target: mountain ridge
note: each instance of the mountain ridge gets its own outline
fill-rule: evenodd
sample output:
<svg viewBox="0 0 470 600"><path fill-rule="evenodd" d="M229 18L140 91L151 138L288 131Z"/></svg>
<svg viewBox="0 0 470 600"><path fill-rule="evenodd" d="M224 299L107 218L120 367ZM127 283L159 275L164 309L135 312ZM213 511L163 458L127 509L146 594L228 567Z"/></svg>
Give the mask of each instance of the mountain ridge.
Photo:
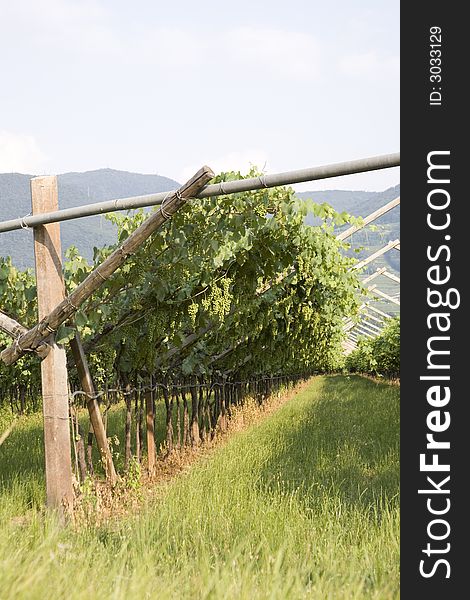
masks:
<svg viewBox="0 0 470 600"><path fill-rule="evenodd" d="M180 184L174 180L157 174L142 174L108 168L80 172L70 172L58 175L59 201L59 208L63 209L113 199L168 191L177 188ZM297 192L297 196L302 199L310 198L314 201L320 203L326 202L339 212L345 211L355 216L365 216L399 195L401 186L397 185L380 192L372 192L356 190L332 190ZM75 244L81 254L90 261L93 254L93 247L114 243L116 239L116 227L101 215L61 223L62 250ZM21 217L30 213L30 180L34 175L18 173L0 174L0 221ZM0 256L12 256L13 263L20 269L33 266L33 246L31 230L19 230L0 234ZM375 223L382 226L383 231L380 236L369 234L365 237L356 233L356 242L361 244L365 241L368 248L399 235L400 206L383 216ZM306 224L317 225L319 221L310 214L306 218ZM395 268L400 268L396 260ZM369 244L372 235L373 243Z"/></svg>
<svg viewBox="0 0 470 600"><path fill-rule="evenodd" d="M106 168L83 172L70 172L58 175L59 209L63 209L120 198L168 191L179 187L179 182L163 176L150 174L141 174ZM64 252L70 245L76 245L80 253L90 261L93 254L93 247L114 243L116 239L116 227L102 215L62 222L61 228L62 248ZM30 214L30 180L34 175L15 173L0 174L0 221L10 220ZM13 263L20 269L34 266L32 230L17 230L0 234L0 256L12 256Z"/></svg>

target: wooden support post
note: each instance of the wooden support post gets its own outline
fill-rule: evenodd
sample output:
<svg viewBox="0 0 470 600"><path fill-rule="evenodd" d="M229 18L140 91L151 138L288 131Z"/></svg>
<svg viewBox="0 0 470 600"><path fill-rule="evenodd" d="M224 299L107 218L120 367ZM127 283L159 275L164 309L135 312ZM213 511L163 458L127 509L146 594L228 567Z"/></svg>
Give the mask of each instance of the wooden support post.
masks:
<svg viewBox="0 0 470 600"><path fill-rule="evenodd" d="M199 328L198 331L194 332L190 334L184 339L180 345L171 347L167 352L156 359L155 365L155 369L159 369L163 365L168 365L169 361L175 354L179 354L188 347L193 344L208 332L215 326L215 323L210 323L207 326Z"/></svg>
<svg viewBox="0 0 470 600"><path fill-rule="evenodd" d="M394 298L383 292L375 286L372 286L368 289L371 291L376 295L387 300L388 301L396 305L400 306L400 301L395 298Z"/></svg>
<svg viewBox="0 0 470 600"><path fill-rule="evenodd" d="M0 331L15 339L28 330L19 323L4 313L0 311Z"/></svg>
<svg viewBox="0 0 470 600"><path fill-rule="evenodd" d="M150 378L150 389L145 392L146 414L147 449L148 459L148 468L149 476L152 477L155 475L156 465L156 451L154 427L154 399L152 387L153 380Z"/></svg>
<svg viewBox="0 0 470 600"><path fill-rule="evenodd" d="M367 304L367 309L374 312L375 313L380 315L386 319L392 319L392 316L371 305L368 302Z"/></svg>
<svg viewBox="0 0 470 600"><path fill-rule="evenodd" d="M364 318L363 318L361 322L364 325L378 333L382 333L382 328L379 327L372 323L368 320Z"/></svg>
<svg viewBox="0 0 470 600"><path fill-rule="evenodd" d="M374 335L372 336L377 336L380 332L377 331L372 329L366 324L363 323L365 322L360 322L362 323L358 324L358 329L359 331L368 332L368 333Z"/></svg>
<svg viewBox="0 0 470 600"><path fill-rule="evenodd" d="M346 239L355 233L385 214L400 204L400 197L398 197L372 213L367 216L363 219L362 225L357 226L353 226L341 233L336 236L340 240Z"/></svg>
<svg viewBox="0 0 470 600"><path fill-rule="evenodd" d="M358 325L355 330L355 331L357 334L357 335L366 337L372 339L375 337L366 331L360 326Z"/></svg>
<svg viewBox="0 0 470 600"><path fill-rule="evenodd" d="M400 278L395 275L392 273L386 270L384 270L383 275L396 283L400 284Z"/></svg>
<svg viewBox="0 0 470 600"><path fill-rule="evenodd" d="M396 239L387 243L386 245L369 256L363 260L355 264L350 270L357 270L362 268L380 256L393 249L399 249L400 240Z"/></svg>
<svg viewBox="0 0 470 600"><path fill-rule="evenodd" d="M363 312L363 314L367 319L372 320L382 325L382 329L385 323L384 319L380 318L377 317L371 314L367 311L367 310Z"/></svg>
<svg viewBox="0 0 470 600"><path fill-rule="evenodd" d="M116 484L117 477L102 418L98 403L95 397L95 389L78 331L74 338L70 341L70 345L83 391L87 393L87 407L89 412L90 420L105 467L106 476L112 486Z"/></svg>
<svg viewBox="0 0 470 600"><path fill-rule="evenodd" d="M385 274L386 269L387 268L383 267L379 269L374 273L361 280L361 284L364 285L369 282L373 280L379 276Z"/></svg>
<svg viewBox="0 0 470 600"><path fill-rule="evenodd" d="M13 339L17 339L21 335L27 332L27 329L22 325L1 311L0 312L0 331L13 338ZM49 350L49 346L43 342L35 351L41 358L44 358L47 354Z"/></svg>
<svg viewBox="0 0 470 600"><path fill-rule="evenodd" d="M191 401L191 441L193 446L198 446L201 440L200 438L199 421L199 416L201 408L199 399L198 394L197 383L197 379L191 379L190 387Z"/></svg>
<svg viewBox="0 0 470 600"><path fill-rule="evenodd" d="M48 341L51 349L41 363L44 426L46 486L47 504L48 508L57 510L62 520L72 510L73 502L71 447L69 420L68 387L65 349L56 343L52 333ZM39 321L64 299L64 287L62 275L60 224L41 225L34 229L34 243ZM58 210L57 178L53 176L35 178L31 180L32 213L36 214Z"/></svg>

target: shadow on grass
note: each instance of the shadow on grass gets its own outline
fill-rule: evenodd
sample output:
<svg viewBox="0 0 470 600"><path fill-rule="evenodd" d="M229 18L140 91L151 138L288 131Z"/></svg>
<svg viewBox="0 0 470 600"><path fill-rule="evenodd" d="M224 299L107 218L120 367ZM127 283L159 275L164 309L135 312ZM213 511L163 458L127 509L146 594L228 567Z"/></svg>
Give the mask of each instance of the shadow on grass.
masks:
<svg viewBox="0 0 470 600"><path fill-rule="evenodd" d="M38 413L25 417L22 424L16 426L0 448L0 499L2 493L8 493L20 480L24 485L45 488L44 461L44 449L42 415ZM124 460L124 444L125 406L121 404L114 407L109 411L107 435L111 440L116 468L122 473ZM156 415L155 432L157 447L165 440L165 417L163 405L156 405ZM104 476L96 441L93 441L93 460L96 475ZM88 432L88 417L87 412L84 408L79 419L84 432ZM133 413L132 434L132 449L135 454L135 416ZM74 463L74 455L72 451L72 460Z"/></svg>
<svg viewBox="0 0 470 600"><path fill-rule="evenodd" d="M298 497L306 509L316 509L327 501L337 498L343 504L367 509L379 514L385 506L398 502L399 482L399 388L356 377L331 376L324 379L320 389L302 394L292 404L290 422L292 426L279 428L275 453L263 468L260 485L273 491L280 488L288 492L297 491Z"/></svg>
<svg viewBox="0 0 470 600"><path fill-rule="evenodd" d="M43 503L45 493L44 458L43 430L40 424L42 418L39 414L26 417L23 422L17 424L0 448L0 506L5 496L13 494L15 498L19 494L23 497L17 499L21 506L21 502L26 506Z"/></svg>

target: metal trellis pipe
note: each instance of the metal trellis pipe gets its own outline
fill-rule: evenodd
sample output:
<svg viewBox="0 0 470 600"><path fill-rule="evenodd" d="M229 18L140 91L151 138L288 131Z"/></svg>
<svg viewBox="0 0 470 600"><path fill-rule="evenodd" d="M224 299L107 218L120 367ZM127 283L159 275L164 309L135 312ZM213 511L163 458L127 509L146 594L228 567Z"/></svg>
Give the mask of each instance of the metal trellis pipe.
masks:
<svg viewBox="0 0 470 600"><path fill-rule="evenodd" d="M203 198L224 195L305 182L395 167L400 166L400 153L394 153L366 158L268 175L207 185L196 197ZM161 205L165 198L175 192L171 191L95 203L36 215L31 215L7 221L0 223L0 233L15 230L35 227L42 225L123 210L135 209L150 206Z"/></svg>

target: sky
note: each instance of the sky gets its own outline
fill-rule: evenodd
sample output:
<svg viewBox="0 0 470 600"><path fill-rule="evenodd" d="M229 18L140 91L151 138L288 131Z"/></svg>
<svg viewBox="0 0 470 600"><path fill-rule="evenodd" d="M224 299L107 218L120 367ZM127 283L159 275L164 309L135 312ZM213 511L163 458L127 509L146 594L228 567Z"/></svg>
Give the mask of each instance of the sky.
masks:
<svg viewBox="0 0 470 600"><path fill-rule="evenodd" d="M399 0L288 0L187 1L127 0L0 0L0 171L45 174L92 170L105 167L143 173L157 173L183 182L205 163L215 171L240 170L245 173L251 164L272 173L399 151ZM349 189L382 190L400 182L398 168L298 185L297 189Z"/></svg>

